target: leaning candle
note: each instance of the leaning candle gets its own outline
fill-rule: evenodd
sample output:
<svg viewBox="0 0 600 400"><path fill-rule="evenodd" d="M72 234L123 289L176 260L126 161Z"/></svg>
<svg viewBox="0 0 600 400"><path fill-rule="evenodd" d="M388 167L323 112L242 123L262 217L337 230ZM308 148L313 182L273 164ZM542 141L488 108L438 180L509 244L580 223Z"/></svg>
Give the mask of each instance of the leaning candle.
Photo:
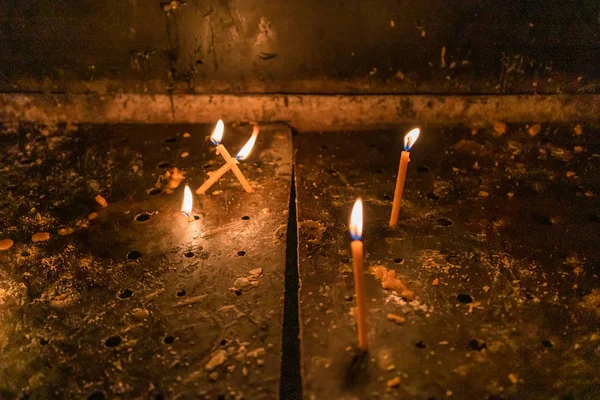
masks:
<svg viewBox="0 0 600 400"><path fill-rule="evenodd" d="M390 227L395 227L398 221L399 214L407 170L408 164L410 161L410 150L412 146L416 141L420 132L420 128L415 128L408 133L404 138L404 151L402 151L400 161L398 174L395 188L394 197L391 216L389 224Z"/></svg>
<svg viewBox="0 0 600 400"><path fill-rule="evenodd" d="M232 157L230 161L217 170L211 173L210 177L196 190L196 194L203 194L219 179L227 172L231 169L231 163L235 161Z"/></svg>
<svg viewBox="0 0 600 400"><path fill-rule="evenodd" d="M220 144L220 140L222 137L224 128L222 120L219 120L217 126L218 127L220 122L220 127L221 133L217 144L213 138L213 142L217 145L216 149L218 154L221 154L227 163L231 165L232 170L244 188L248 192L254 191L237 165L237 160L232 160L232 157L224 146L225 145ZM251 150L255 140L255 137L250 147L247 152L247 154ZM255 126L256 135L258 134L257 130L259 126ZM254 131L253 134L254 137ZM246 146L243 147L246 148Z"/></svg>
<svg viewBox="0 0 600 400"><path fill-rule="evenodd" d="M217 152L222 155L225 160L232 170L246 191L247 192L253 192L253 190L249 183L237 165L238 161L232 157L224 146L221 144L217 146Z"/></svg>
<svg viewBox="0 0 600 400"><path fill-rule="evenodd" d="M351 247L353 259L353 268L355 291L356 311L355 315L357 323L358 337L358 345L361 350L368 350L367 328L366 321L366 304L364 284L363 259L363 244L361 240L362 232L363 216L362 202L360 198L356 200L353 208L349 227L351 236L353 240L351 243Z"/></svg>
<svg viewBox="0 0 600 400"><path fill-rule="evenodd" d="M255 124L251 138L248 141L238 153L235 158L231 157L229 153L222 144L217 145L217 150L227 162L220 168L212 173L209 179L204 182L196 191L197 194L203 194L219 179L228 171L232 169L236 176L247 192L252 192L253 190L241 171L237 166L239 160L245 160L251 152L257 137L260 130L259 126ZM221 134L217 136L218 140L220 141L222 134L222 122L220 119L215 130L216 133L219 128L219 122L221 125ZM212 139L215 144L215 133L213 133Z"/></svg>

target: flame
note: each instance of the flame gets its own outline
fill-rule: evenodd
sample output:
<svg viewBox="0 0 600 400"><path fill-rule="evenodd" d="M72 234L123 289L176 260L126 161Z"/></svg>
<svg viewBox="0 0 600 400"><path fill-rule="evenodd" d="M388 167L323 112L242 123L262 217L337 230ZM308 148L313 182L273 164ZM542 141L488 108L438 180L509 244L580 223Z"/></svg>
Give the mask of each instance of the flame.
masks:
<svg viewBox="0 0 600 400"><path fill-rule="evenodd" d="M192 208L193 200L192 193L188 185L186 185L184 192L184 197L182 207L182 213L187 216L189 217L190 216L192 212Z"/></svg>
<svg viewBox="0 0 600 400"><path fill-rule="evenodd" d="M248 141L238 153L235 157L239 160L245 160L248 156L252 150L253 147L256 141L260 129L258 125L255 125L253 131L251 138Z"/></svg>
<svg viewBox="0 0 600 400"><path fill-rule="evenodd" d="M363 222L363 210L362 201L359 197L355 203L351 215L349 228L351 236L354 240L360 240L362 236Z"/></svg>
<svg viewBox="0 0 600 400"><path fill-rule="evenodd" d="M404 149L405 151L409 151L412 147L416 141L419 136L420 132L420 128L415 128L406 134L404 138Z"/></svg>
<svg viewBox="0 0 600 400"><path fill-rule="evenodd" d="M223 136L224 130L224 125L223 120L219 119L213 131L211 136L211 140L215 145L219 145L221 142Z"/></svg>

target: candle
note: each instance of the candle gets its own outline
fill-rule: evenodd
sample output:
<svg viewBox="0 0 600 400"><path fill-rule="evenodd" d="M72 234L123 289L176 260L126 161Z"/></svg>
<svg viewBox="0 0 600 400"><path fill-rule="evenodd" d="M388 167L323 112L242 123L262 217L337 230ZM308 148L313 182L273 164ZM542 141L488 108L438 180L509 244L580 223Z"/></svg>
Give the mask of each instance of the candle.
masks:
<svg viewBox="0 0 600 400"><path fill-rule="evenodd" d="M362 202L360 198L356 200L353 208L349 228L352 239L351 246L353 261L353 268L355 291L356 311L355 315L357 323L358 337L358 347L364 351L368 350L367 328L366 321L366 304L364 284L363 259L363 244L361 240L362 232L363 216Z"/></svg>
<svg viewBox="0 0 600 400"><path fill-rule="evenodd" d="M416 128L407 133L404 139L404 151L402 151L400 161L398 174L395 188L394 197L391 216L389 224L390 227L395 227L398 221L398 219L401 203L408 165L410 161L410 150L412 146L416 141L420 133L420 128Z"/></svg>
<svg viewBox="0 0 600 400"><path fill-rule="evenodd" d="M182 205L182 211L181 211L184 216L187 217L189 223L197 219L192 214L192 212L193 198L192 193L188 185L186 185L184 191L184 197Z"/></svg>
<svg viewBox="0 0 600 400"><path fill-rule="evenodd" d="M222 156L226 161L239 181L247 192L252 192L253 190L249 183L237 165L238 161L231 156L225 147L220 143L217 147L217 152L222 155Z"/></svg>
<svg viewBox="0 0 600 400"><path fill-rule="evenodd" d="M231 158L229 162L225 164L220 168L212 173L210 176L196 191L197 194L203 194L219 179L228 171L231 169L231 162L237 162L235 159Z"/></svg>
<svg viewBox="0 0 600 400"><path fill-rule="evenodd" d="M220 143L223 135L224 127L222 120L219 120L211 136L212 142L217 145L216 149L218 154L222 156L226 162L221 168L213 173L208 180L203 183L196 191L197 194L203 194L219 179L228 171L231 169L247 192L252 192L253 190L249 183L237 165L239 160L245 160L251 152L257 137L260 130L259 126L255 124L251 138L248 141L238 153L235 158L231 157L225 146Z"/></svg>

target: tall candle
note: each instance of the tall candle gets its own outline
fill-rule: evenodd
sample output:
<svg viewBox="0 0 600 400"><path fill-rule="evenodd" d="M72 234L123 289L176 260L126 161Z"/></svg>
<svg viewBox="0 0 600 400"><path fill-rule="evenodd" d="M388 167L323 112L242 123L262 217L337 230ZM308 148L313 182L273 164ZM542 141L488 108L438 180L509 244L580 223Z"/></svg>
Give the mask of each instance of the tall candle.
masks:
<svg viewBox="0 0 600 400"><path fill-rule="evenodd" d="M395 189L391 215L389 225L390 227L394 227L397 225L401 204L408 165L410 161L410 150L412 146L416 141L420 133L420 128L415 128L408 133L404 138L404 151L402 151L400 161L397 179Z"/></svg>
<svg viewBox="0 0 600 400"><path fill-rule="evenodd" d="M351 236L353 240L351 243L351 247L353 262L353 270L355 290L356 317L358 336L358 347L362 350L368 350L368 344L366 318L366 304L364 282L363 259L363 244L361 240L362 235L363 215L362 202L360 198L356 200L353 208L349 227Z"/></svg>

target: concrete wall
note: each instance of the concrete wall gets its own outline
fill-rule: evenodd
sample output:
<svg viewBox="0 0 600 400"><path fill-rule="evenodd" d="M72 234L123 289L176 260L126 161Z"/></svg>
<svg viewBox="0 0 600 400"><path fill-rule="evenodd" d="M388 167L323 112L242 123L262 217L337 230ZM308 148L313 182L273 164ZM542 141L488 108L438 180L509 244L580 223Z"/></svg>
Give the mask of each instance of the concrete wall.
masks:
<svg viewBox="0 0 600 400"><path fill-rule="evenodd" d="M597 93L600 82L600 0L551 1L547 0L308 0L298 1L240 0L216 0L161 3L157 0L4 0L0 10L0 92L115 93L438 93L442 94L549 93Z"/></svg>

